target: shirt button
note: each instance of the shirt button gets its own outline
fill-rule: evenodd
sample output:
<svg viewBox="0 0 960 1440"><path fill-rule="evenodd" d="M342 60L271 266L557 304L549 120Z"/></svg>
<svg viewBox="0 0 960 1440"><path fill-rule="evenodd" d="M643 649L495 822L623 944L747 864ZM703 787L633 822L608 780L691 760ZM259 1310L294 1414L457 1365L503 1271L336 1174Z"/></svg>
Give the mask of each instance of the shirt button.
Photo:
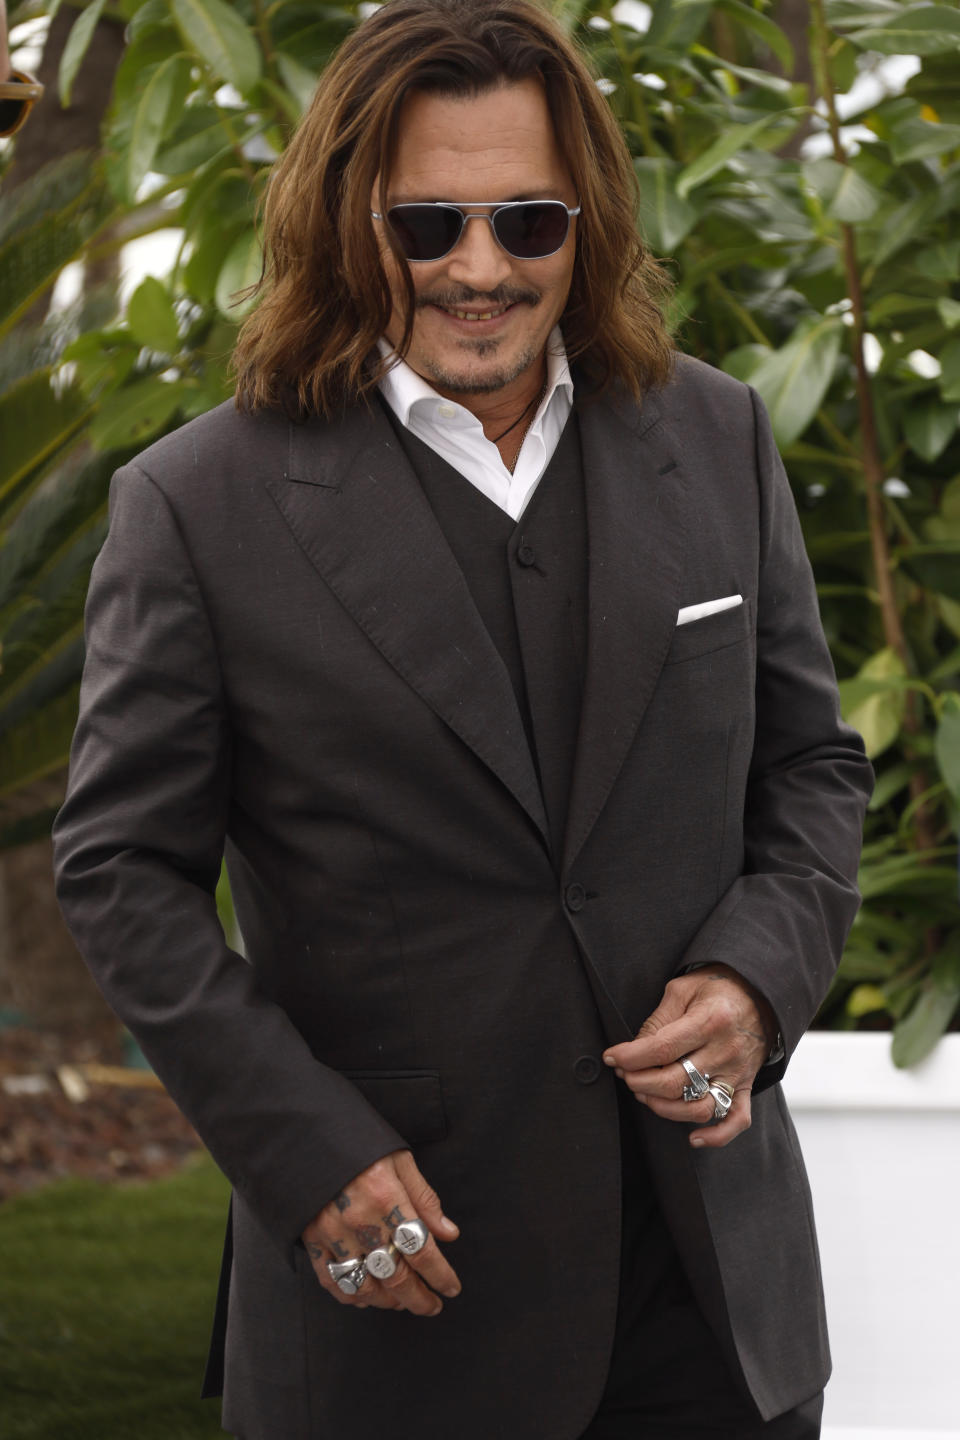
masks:
<svg viewBox="0 0 960 1440"><path fill-rule="evenodd" d="M534 566L536 559L535 551L531 545L525 543L520 545L516 553L517 562L522 566L527 567Z"/></svg>
<svg viewBox="0 0 960 1440"><path fill-rule="evenodd" d="M598 1079L602 1068L598 1058L585 1054L576 1060L573 1068L575 1076L578 1082L584 1085L592 1084Z"/></svg>
<svg viewBox="0 0 960 1440"><path fill-rule="evenodd" d="M453 404L447 403L443 403L438 406L437 412L438 416L444 419L450 419L454 417L456 413L456 408Z"/></svg>
<svg viewBox="0 0 960 1440"><path fill-rule="evenodd" d="M577 882L574 882L566 887L564 898L567 908L571 911L575 913L582 909L586 901L586 893L582 885Z"/></svg>

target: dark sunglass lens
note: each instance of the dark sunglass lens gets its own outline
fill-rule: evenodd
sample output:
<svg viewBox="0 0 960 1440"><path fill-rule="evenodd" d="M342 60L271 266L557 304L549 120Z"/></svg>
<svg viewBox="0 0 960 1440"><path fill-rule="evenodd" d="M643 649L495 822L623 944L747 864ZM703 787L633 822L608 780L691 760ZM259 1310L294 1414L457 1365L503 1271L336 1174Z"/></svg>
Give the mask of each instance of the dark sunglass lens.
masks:
<svg viewBox="0 0 960 1440"><path fill-rule="evenodd" d="M453 209L426 204L422 205L403 205L392 208L387 214L403 252L410 260L419 261L435 260L446 254L456 242L463 222L459 213Z"/></svg>
<svg viewBox="0 0 960 1440"><path fill-rule="evenodd" d="M566 207L558 202L532 202L512 206L497 213L494 222L497 237L505 249L517 258L542 258L560 249L566 237L569 221Z"/></svg>

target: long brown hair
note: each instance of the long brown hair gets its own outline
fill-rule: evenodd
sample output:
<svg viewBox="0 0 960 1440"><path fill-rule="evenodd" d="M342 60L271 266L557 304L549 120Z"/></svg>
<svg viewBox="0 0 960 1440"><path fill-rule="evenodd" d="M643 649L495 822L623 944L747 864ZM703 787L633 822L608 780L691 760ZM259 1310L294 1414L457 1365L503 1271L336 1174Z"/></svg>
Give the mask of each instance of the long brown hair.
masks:
<svg viewBox="0 0 960 1440"><path fill-rule="evenodd" d="M532 0L391 0L350 34L322 74L315 96L270 181L263 210L265 262L258 304L241 329L234 356L238 405L250 409L279 404L330 416L370 391L385 367L370 358L391 317L392 300L369 210L377 175L383 211L402 104L413 90L467 97L536 76L543 84L556 135L582 208L576 231L577 257L561 328L569 357L580 358L596 387L619 381L636 397L668 378L673 352L660 309L669 281L641 243L636 226L636 178L624 139L581 53L548 12ZM408 270L387 226L386 236L406 279L405 330L399 352L405 353L413 331L414 291Z"/></svg>

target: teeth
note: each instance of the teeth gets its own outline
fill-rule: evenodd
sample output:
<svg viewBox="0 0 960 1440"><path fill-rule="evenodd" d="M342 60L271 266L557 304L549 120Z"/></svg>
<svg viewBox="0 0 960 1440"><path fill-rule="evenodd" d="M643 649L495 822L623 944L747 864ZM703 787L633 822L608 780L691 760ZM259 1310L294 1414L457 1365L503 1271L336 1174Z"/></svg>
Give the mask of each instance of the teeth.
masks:
<svg viewBox="0 0 960 1440"><path fill-rule="evenodd" d="M486 312L468 312L457 310L453 310L447 311L457 318L469 321L478 321L491 319L504 313L504 308L493 310Z"/></svg>

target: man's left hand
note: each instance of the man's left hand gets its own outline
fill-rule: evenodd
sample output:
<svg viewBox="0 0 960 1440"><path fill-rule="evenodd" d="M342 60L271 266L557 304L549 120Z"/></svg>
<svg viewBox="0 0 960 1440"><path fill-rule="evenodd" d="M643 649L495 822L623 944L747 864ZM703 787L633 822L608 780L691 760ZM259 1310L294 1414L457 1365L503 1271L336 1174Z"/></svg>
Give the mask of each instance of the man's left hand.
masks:
<svg viewBox="0 0 960 1440"><path fill-rule="evenodd" d="M710 1128L694 1128L689 1138L694 1146L722 1147L751 1126L751 1089L755 1076L770 1054L778 1028L770 1005L751 984L726 965L712 965L668 982L661 1003L642 1025L635 1040L610 1047L603 1056L636 1097L658 1116ZM682 1099L683 1088L691 1081L679 1060L686 1058L713 1082L722 1081L734 1091L733 1103L725 1119L711 1126L715 1103L712 1096L688 1103Z"/></svg>

